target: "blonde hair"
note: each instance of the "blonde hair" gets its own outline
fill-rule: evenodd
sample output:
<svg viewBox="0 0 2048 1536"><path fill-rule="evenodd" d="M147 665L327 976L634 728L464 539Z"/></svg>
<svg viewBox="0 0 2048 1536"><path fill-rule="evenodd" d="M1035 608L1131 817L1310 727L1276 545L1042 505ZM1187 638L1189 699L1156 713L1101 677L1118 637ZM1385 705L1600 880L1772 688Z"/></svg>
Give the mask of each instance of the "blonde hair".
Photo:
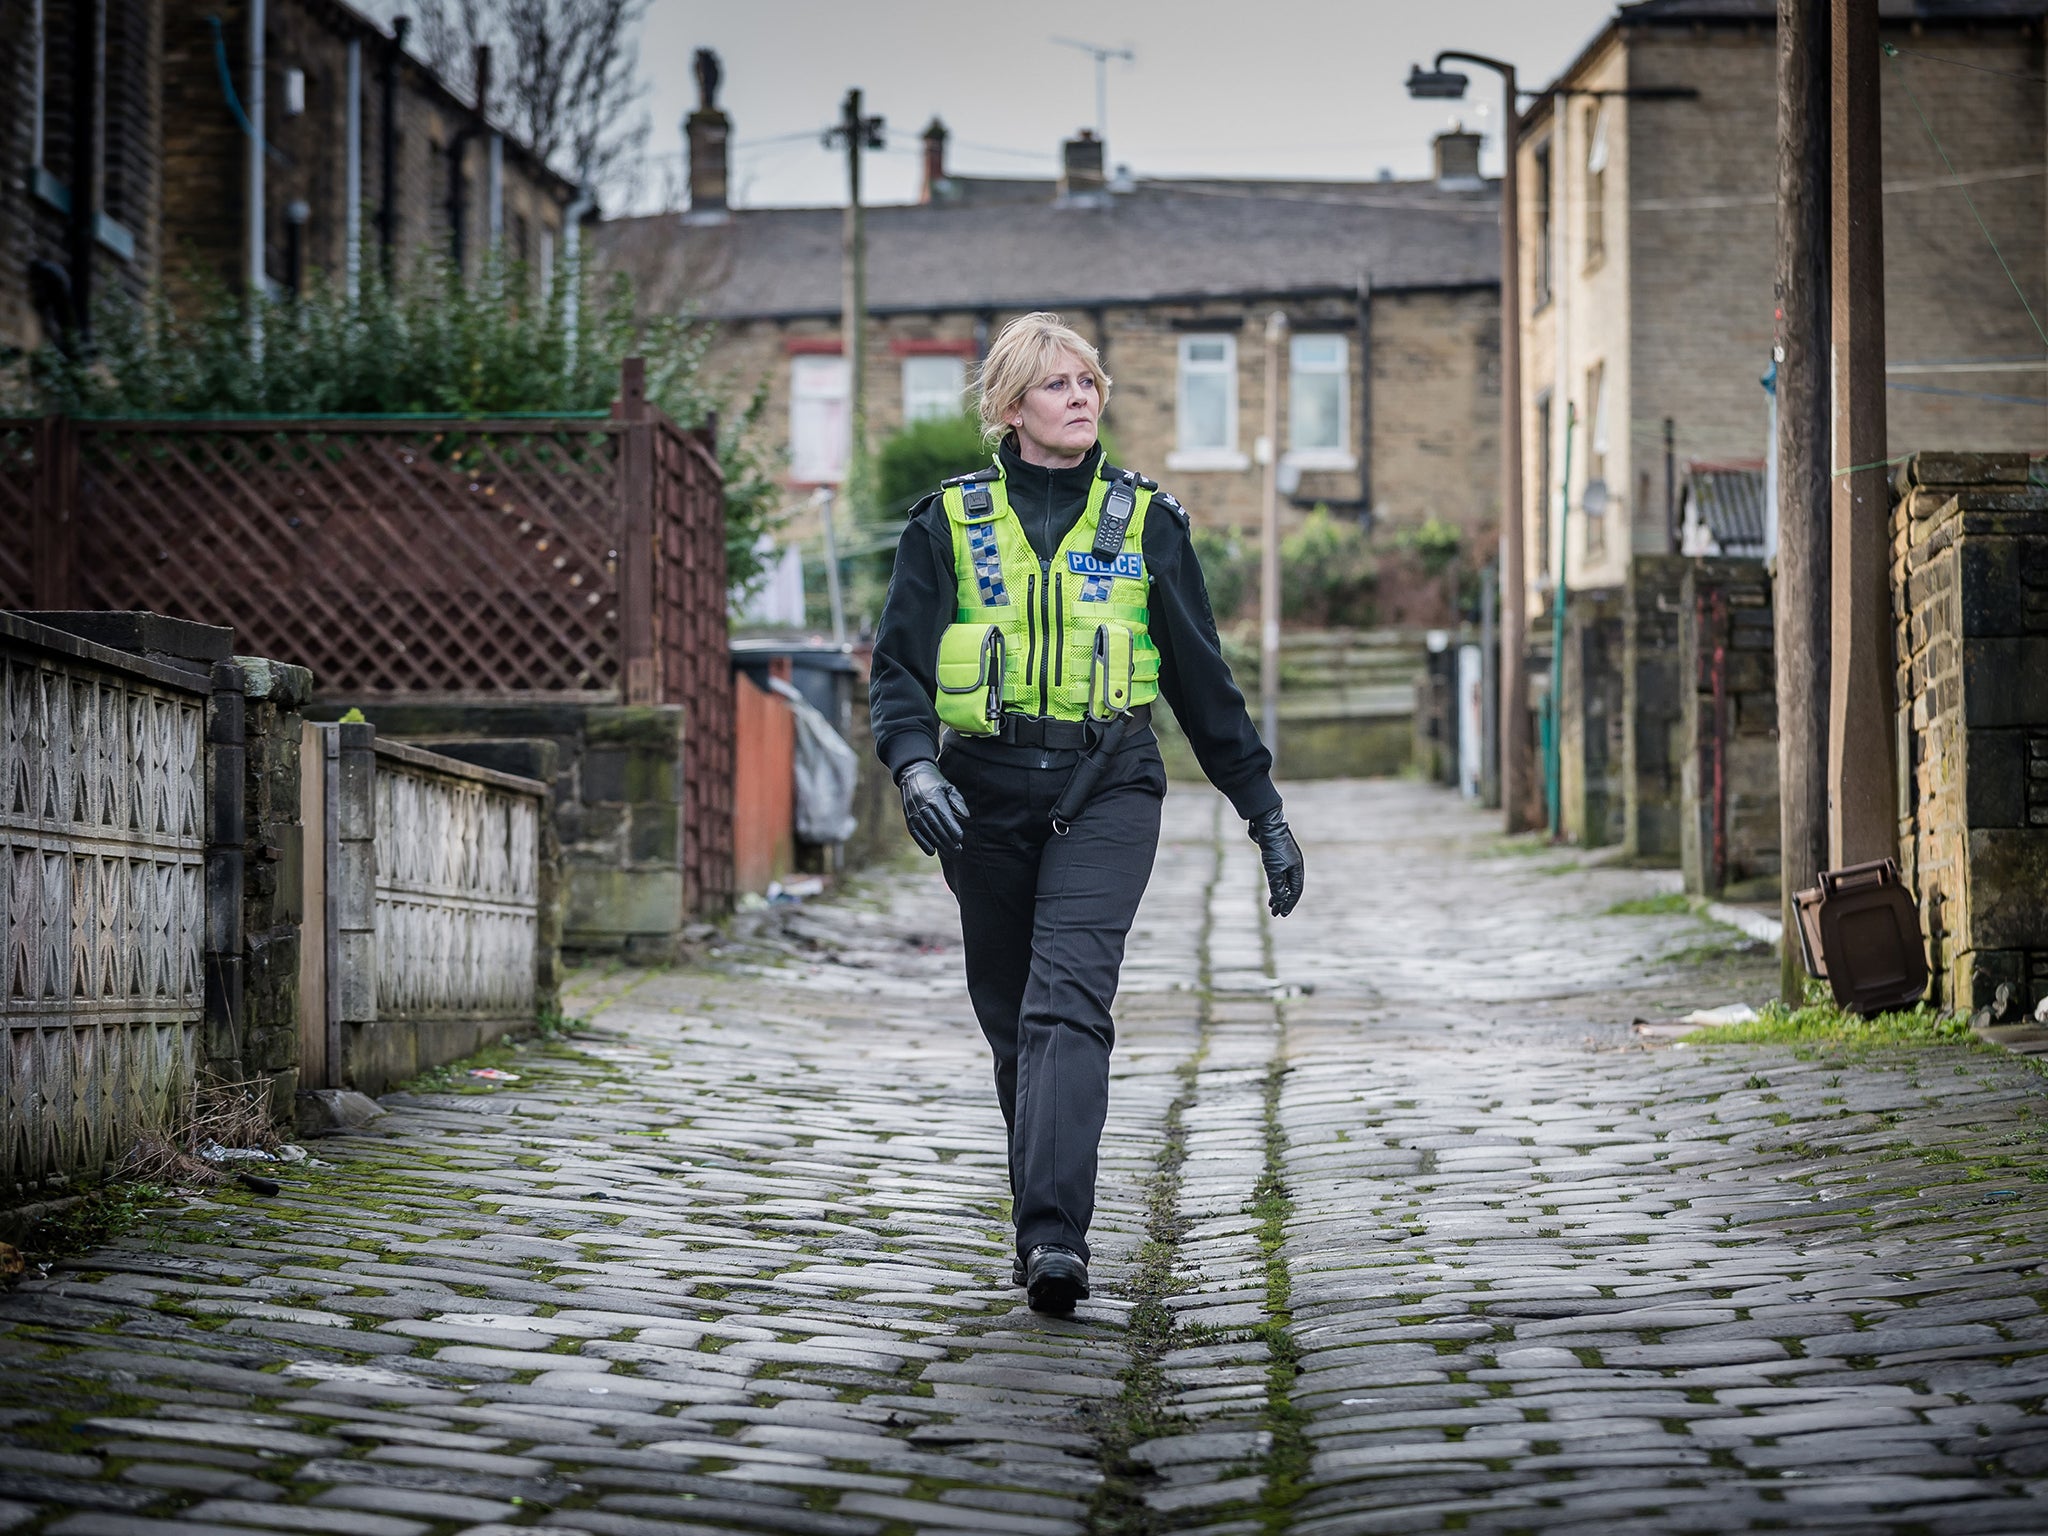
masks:
<svg viewBox="0 0 2048 1536"><path fill-rule="evenodd" d="M1018 317L1005 325L978 369L978 412L985 442L994 447L1011 429L1006 418L1017 408L1024 396L1044 378L1051 363L1062 354L1071 353L1083 360L1095 377L1102 401L1106 404L1112 382L1103 369L1097 349L1064 322L1059 315L1035 311Z"/></svg>

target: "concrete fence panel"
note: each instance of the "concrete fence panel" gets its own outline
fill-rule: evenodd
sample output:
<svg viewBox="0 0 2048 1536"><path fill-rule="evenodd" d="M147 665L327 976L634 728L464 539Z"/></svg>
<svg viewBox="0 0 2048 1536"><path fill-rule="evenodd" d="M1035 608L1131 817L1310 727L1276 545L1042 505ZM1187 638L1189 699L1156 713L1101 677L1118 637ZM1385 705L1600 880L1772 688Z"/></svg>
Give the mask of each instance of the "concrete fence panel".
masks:
<svg viewBox="0 0 2048 1536"><path fill-rule="evenodd" d="M138 1133L167 1123L193 1082L204 1047L199 1035L206 1010L208 802L205 760L209 673L129 656L8 615L0 615L0 914L7 924L0 969L0 1199L20 1199L118 1162Z"/></svg>

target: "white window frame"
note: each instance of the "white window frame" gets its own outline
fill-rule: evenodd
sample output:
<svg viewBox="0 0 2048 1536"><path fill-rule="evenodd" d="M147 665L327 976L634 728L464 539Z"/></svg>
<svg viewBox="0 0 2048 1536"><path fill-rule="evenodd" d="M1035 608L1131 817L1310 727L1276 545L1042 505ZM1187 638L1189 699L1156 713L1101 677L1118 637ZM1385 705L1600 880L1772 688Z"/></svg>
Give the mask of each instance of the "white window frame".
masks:
<svg viewBox="0 0 2048 1536"><path fill-rule="evenodd" d="M1358 467L1350 442L1351 413L1349 337L1342 333L1304 332L1290 337L1289 344L1288 448L1283 455L1281 465L1303 471L1352 471ZM1305 372L1322 376L1334 372L1338 382L1338 443L1332 447L1299 448L1294 446L1295 419L1293 410L1296 378ZM1320 365L1304 370L1298 361L1297 346L1303 341L1336 342L1337 360L1334 368Z"/></svg>
<svg viewBox="0 0 2048 1536"><path fill-rule="evenodd" d="M1190 331L1179 336L1177 351L1176 397L1176 446L1166 457L1167 468L1179 471L1240 471L1248 467L1251 459L1239 448L1239 401L1237 335L1220 331ZM1186 446L1189 423L1186 408L1186 384L1190 375L1222 375L1225 385L1225 441L1222 445ZM1221 363L1195 362L1189 356L1193 344L1221 342L1225 353Z"/></svg>
<svg viewBox="0 0 2048 1536"><path fill-rule="evenodd" d="M800 485L837 484L844 480L850 459L851 437L851 388L850 367L846 358L840 353L797 353L790 357L789 435L791 481ZM808 399L829 400L835 397L829 392L806 387L805 377L819 378L829 372L836 373L840 386L836 397L843 407L844 433L833 462L807 452L808 446L799 440L800 403Z"/></svg>
<svg viewBox="0 0 2048 1536"><path fill-rule="evenodd" d="M911 353L901 358L901 378L903 421L907 424L919 420L959 416L965 409L966 379L966 359L957 353ZM953 382L948 389L941 391L923 387L913 388L911 374L918 366L933 363L948 364Z"/></svg>

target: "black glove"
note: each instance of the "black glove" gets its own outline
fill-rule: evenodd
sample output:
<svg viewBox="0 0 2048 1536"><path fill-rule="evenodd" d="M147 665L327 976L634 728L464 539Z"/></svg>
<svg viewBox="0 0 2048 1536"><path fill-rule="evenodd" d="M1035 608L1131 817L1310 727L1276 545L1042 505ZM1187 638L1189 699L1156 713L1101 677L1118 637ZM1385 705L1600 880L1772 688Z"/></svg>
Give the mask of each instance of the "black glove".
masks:
<svg viewBox="0 0 2048 1536"><path fill-rule="evenodd" d="M969 811L961 795L931 760L920 760L904 769L898 780L908 830L923 852L929 856L939 851L958 852L965 838L962 824L969 819Z"/></svg>
<svg viewBox="0 0 2048 1536"><path fill-rule="evenodd" d="M1305 870L1303 855L1279 809L1275 808L1252 819L1248 826L1248 834L1258 846L1269 889L1269 910L1274 917L1284 917L1294 909L1302 892Z"/></svg>

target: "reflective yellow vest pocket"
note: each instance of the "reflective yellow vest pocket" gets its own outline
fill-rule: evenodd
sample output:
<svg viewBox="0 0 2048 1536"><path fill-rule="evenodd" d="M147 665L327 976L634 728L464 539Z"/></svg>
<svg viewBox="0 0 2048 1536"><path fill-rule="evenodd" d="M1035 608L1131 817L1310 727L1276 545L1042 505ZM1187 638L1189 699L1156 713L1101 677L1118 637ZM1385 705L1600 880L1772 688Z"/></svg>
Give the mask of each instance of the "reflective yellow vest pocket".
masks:
<svg viewBox="0 0 2048 1536"><path fill-rule="evenodd" d="M1004 673L1004 643L1000 626L993 623L957 623L948 626L940 639L936 670L937 712L942 723L965 735L994 735L1001 710Z"/></svg>

